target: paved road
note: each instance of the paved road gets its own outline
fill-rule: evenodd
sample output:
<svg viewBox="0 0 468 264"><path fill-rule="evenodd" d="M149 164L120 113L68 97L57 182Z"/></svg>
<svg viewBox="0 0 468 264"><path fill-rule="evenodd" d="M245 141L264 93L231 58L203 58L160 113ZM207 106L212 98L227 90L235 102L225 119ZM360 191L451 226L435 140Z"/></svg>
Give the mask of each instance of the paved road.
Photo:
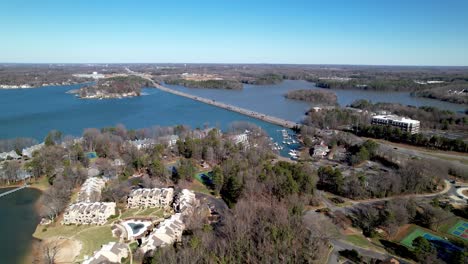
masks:
<svg viewBox="0 0 468 264"><path fill-rule="evenodd" d="M317 191L317 193L326 206L332 211L340 211L344 213L348 212L352 208L359 205L365 205L374 203L379 202L392 200L398 198L430 198L439 196L447 193L456 192L455 188L449 181L445 180L445 184L444 189L439 192L435 193L419 194L413 194L394 196L387 197L383 198L379 198L362 200L350 200L351 204L343 206L338 206L326 198L323 191Z"/></svg>
<svg viewBox="0 0 468 264"><path fill-rule="evenodd" d="M391 256L388 254L382 253L372 250L370 250L358 247L343 241L339 240L332 240L331 243L333 244L334 248L328 260L328 264L338 264L338 258L339 254L338 252L346 249L351 250L356 250L360 255L372 258L383 260Z"/></svg>

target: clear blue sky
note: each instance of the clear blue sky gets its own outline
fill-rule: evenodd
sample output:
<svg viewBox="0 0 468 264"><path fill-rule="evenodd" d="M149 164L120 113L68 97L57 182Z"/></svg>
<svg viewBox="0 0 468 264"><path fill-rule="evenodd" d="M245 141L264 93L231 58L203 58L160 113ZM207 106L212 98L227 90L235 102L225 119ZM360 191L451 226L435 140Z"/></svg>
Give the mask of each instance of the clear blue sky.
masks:
<svg viewBox="0 0 468 264"><path fill-rule="evenodd" d="M0 0L0 62L155 62L220 63L272 63L415 65L468 65L468 0L316 0L268 0L216 0L210 1L198 0L188 1L166 0L134 1L78 0L45 1L37 0Z"/></svg>

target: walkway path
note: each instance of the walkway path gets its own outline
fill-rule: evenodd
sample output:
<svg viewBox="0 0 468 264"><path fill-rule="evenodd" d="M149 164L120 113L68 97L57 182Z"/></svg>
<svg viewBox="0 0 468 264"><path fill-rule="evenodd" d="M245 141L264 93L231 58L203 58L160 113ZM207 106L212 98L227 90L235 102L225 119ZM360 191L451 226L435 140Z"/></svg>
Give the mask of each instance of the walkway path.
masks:
<svg viewBox="0 0 468 264"><path fill-rule="evenodd" d="M0 198L13 193L20 190L25 188L29 186L30 185L23 185L23 186L16 188L0 194Z"/></svg>

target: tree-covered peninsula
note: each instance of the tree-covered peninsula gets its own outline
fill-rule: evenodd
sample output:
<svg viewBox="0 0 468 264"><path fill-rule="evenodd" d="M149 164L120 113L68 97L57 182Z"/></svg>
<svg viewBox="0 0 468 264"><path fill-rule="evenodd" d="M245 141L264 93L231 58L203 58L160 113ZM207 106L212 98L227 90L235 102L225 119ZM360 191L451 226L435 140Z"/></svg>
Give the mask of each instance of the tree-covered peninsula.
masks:
<svg viewBox="0 0 468 264"><path fill-rule="evenodd" d="M299 90L296 90L290 91L286 94L285 95L286 98L295 100L299 100L309 102L316 104L325 105L336 105L337 103L337 97L335 93L329 91L319 90L310 90L303 89Z"/></svg>
<svg viewBox="0 0 468 264"><path fill-rule="evenodd" d="M78 97L85 99L109 99L116 98L135 97L141 95L141 88L145 86L151 86L148 80L142 78L137 76L119 76L100 80L95 84L88 86L83 87L76 92Z"/></svg>

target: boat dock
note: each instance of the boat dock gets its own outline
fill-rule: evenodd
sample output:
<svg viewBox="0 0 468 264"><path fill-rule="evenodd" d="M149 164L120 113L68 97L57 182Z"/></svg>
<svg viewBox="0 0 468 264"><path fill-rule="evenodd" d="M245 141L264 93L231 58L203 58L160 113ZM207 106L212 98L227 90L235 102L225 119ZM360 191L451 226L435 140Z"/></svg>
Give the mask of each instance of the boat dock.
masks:
<svg viewBox="0 0 468 264"><path fill-rule="evenodd" d="M193 95L178 91L165 87L155 82L151 79L147 79L153 83L154 87L160 90L184 97L204 103L225 109L230 111L235 112L254 118L270 123L291 129L300 126L300 124L295 122L272 116L250 110L243 108L224 103L209 99Z"/></svg>
<svg viewBox="0 0 468 264"><path fill-rule="evenodd" d="M8 195L20 190L25 188L29 186L30 185L23 185L23 186L16 188L0 194L0 198L1 198Z"/></svg>

